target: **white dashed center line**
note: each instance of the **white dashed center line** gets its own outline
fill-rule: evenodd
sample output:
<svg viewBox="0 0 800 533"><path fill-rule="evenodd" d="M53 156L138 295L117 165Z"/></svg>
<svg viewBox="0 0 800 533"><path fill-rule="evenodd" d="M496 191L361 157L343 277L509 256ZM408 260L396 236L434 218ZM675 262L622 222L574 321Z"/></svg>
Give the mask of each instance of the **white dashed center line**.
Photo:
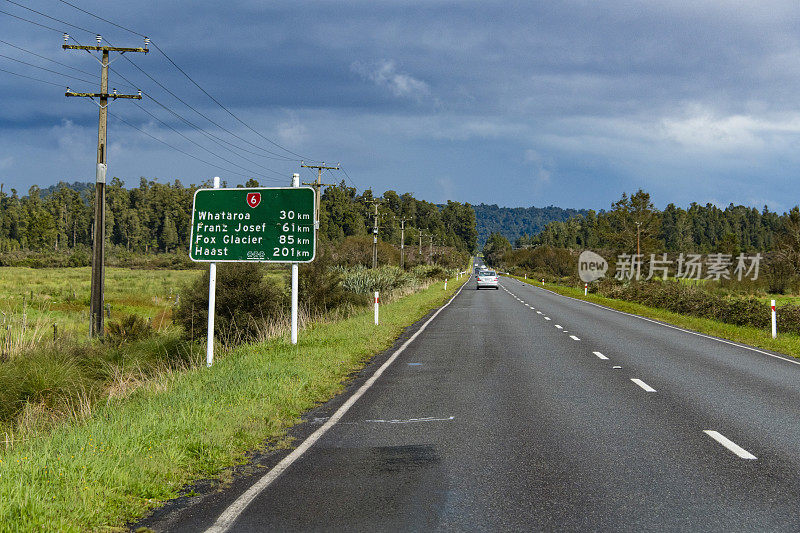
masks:
<svg viewBox="0 0 800 533"><path fill-rule="evenodd" d="M541 311L537 311L536 310L537 314L541 315L543 313Z"/></svg>
<svg viewBox="0 0 800 533"><path fill-rule="evenodd" d="M551 319L550 317L545 316L544 319L548 321L552 320Z"/></svg>
<svg viewBox="0 0 800 533"><path fill-rule="evenodd" d="M559 329L563 329L564 328L560 325L556 324L555 327Z"/></svg>
<svg viewBox="0 0 800 533"><path fill-rule="evenodd" d="M608 360L608 357L601 353L602 352L594 351L593 354L597 356L599 359L604 360Z"/></svg>
<svg viewBox="0 0 800 533"><path fill-rule="evenodd" d="M578 337L574 335L570 335L570 338L576 341L580 341L580 337L579 339Z"/></svg>
<svg viewBox="0 0 800 533"><path fill-rule="evenodd" d="M722 445L742 459L753 460L757 459L757 457L730 440L718 432L713 430L704 430L704 432L720 444Z"/></svg>
<svg viewBox="0 0 800 533"><path fill-rule="evenodd" d="M656 390L640 379L635 378L631 378L631 381L640 387L647 392L656 392Z"/></svg>

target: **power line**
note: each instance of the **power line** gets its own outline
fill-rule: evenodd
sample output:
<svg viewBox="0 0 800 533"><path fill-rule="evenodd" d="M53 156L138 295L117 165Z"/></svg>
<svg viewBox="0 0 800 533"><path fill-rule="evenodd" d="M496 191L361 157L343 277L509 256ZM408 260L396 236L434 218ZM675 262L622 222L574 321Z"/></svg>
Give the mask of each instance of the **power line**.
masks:
<svg viewBox="0 0 800 533"><path fill-rule="evenodd" d="M21 74L1 68L0 67L0 71L8 73L17 76L40 82L59 87L63 87L65 85L62 83L56 83L25 75Z"/></svg>
<svg viewBox="0 0 800 533"><path fill-rule="evenodd" d="M209 98L232 117L255 134L276 147L301 159L310 160L311 159L288 149L265 136L253 128L241 119L207 91L184 70L165 52L160 48L156 42L151 41L151 44L180 72L193 84ZM65 0L58 0L62 3L102 21L141 37L146 38L148 37L141 33L119 24L111 21L81 8ZM13 0L5 0L10 2Z"/></svg>
<svg viewBox="0 0 800 533"><path fill-rule="evenodd" d="M72 79L81 81L89 83L94 83L91 81L68 74L62 73L54 70L39 66L2 54L0 54L0 57L23 64L31 67L36 68L59 75Z"/></svg>
<svg viewBox="0 0 800 533"><path fill-rule="evenodd" d="M5 0L5 1L32 12L49 19L66 25L79 30L89 33L96 33L89 30L75 25L60 19L51 16L26 6L18 3L12 0ZM61 31L60 29L55 31Z"/></svg>
<svg viewBox="0 0 800 533"><path fill-rule="evenodd" d="M254 144L224 127L201 112L177 95L127 57L122 56L138 70L164 90L197 114L230 135L251 146L275 157L271 157L246 150L208 132L188 121L175 112L159 102L151 94L144 93L156 103L205 135L210 136L236 149L264 158L288 161L295 160ZM203 88L167 54L154 43L151 44L178 70L209 98L245 127L266 141L286 152L302 158L303 156L292 151L273 141L251 127L232 112ZM90 34L96 34L96 32L49 15L21 4L12 0L4 0L7 2L51 20ZM65 0L58 0L63 3L97 19L145 38L145 35L91 13ZM65 77L88 83L93 83L91 81L41 67L6 56L0 56ZM64 32L62 30L0 10L0 12L19 20L57 32ZM74 70L85 73L81 70L34 53L12 44L2 41L10 46L30 53L45 60L53 62ZM58 84L23 75L2 69L3 71L26 78L58 86ZM260 167L279 176L280 173L262 166L228 149L232 153ZM248 170L202 147L198 145L207 152L244 170ZM116 70L111 69L119 76L133 86L138 86ZM139 129L115 115L120 120L131 127ZM229 171L231 170L211 164L217 168ZM195 157L179 149L177 150L191 157ZM80 45L80 41L71 36L74 41ZM169 126L175 133L181 133ZM142 110L149 114L145 109L140 106ZM152 136L146 132L139 130L147 135ZM165 143L159 139L152 137L160 142ZM166 125L154 116L152 117Z"/></svg>
<svg viewBox="0 0 800 533"><path fill-rule="evenodd" d="M63 33L63 29L58 29L24 18L2 10L0 10L0 13L10 16L29 23L48 29L61 33Z"/></svg>
<svg viewBox="0 0 800 533"><path fill-rule="evenodd" d="M63 3L73 8L91 16L114 26L127 31L141 37L146 38L147 36L137 32L119 24L113 22L81 8L65 0L58 0Z"/></svg>
<svg viewBox="0 0 800 533"><path fill-rule="evenodd" d="M217 157L230 164L245 171L256 174L258 173L252 170L241 166L236 163L225 158L209 150L208 149L161 120L142 106L134 102L136 106L159 123L173 131L202 150L216 157ZM275 178L269 178L262 176L266 179L273 179L276 181L280 181ZM271 169L266 169L264 166L264 169L274 173Z"/></svg>
<svg viewBox="0 0 800 533"><path fill-rule="evenodd" d="M42 55L36 53L8 42L0 39L0 43L2 43L24 52L40 58L53 63L57 64L84 74L91 75L93 76L95 74L70 66L65 63L54 60Z"/></svg>
<svg viewBox="0 0 800 533"><path fill-rule="evenodd" d="M221 142L233 148L261 157L267 157L262 155L240 147L233 144L224 139L204 130L167 106L158 101L155 97L148 93L142 93L158 105L191 127L195 129L200 133L209 138L217 140L217 146ZM283 177L281 173L263 166L258 163L247 158L229 148L222 147L237 156L253 164L262 169ZM115 71L120 77L129 83L132 83L129 79ZM145 110L145 112L150 113Z"/></svg>
<svg viewBox="0 0 800 533"><path fill-rule="evenodd" d="M200 161L213 167L236 175L249 178L253 176L240 173L215 164L195 156L176 147L164 141L145 131L130 123L118 115L112 114L109 111L109 115L120 121L126 125L138 131L164 145L193 159Z"/></svg>
<svg viewBox="0 0 800 533"><path fill-rule="evenodd" d="M186 106L200 116L223 131L245 143L259 150L260 150L277 157L272 157L261 155L261 157L272 159L277 159L287 161L294 161L292 159L263 148L248 141L242 137L232 132L192 106L158 81L152 76L141 68L131 60L123 55L122 57L130 63L137 69L164 90ZM120 74L116 69L112 69L115 73Z"/></svg>
<svg viewBox="0 0 800 533"><path fill-rule="evenodd" d="M277 147L301 159L306 159L305 157L284 147L277 143L266 137L243 121L215 98L204 89L171 59L157 44L153 42L153 46L167 58L170 63L190 80L193 84L230 115L248 129L263 139Z"/></svg>
<svg viewBox="0 0 800 533"><path fill-rule="evenodd" d="M358 190L359 189L355 183L350 177L346 170L340 165L340 168L356 190Z"/></svg>

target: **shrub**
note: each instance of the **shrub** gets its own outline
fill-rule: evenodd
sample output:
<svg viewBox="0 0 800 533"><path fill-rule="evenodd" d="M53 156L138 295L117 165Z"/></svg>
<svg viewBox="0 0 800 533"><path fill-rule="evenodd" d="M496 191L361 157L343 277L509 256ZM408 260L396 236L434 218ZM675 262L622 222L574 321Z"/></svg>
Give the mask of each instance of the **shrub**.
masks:
<svg viewBox="0 0 800 533"><path fill-rule="evenodd" d="M118 346L128 342L139 340L148 336L152 331L148 322L141 316L130 314L117 321L110 322L106 327L106 341Z"/></svg>
<svg viewBox="0 0 800 533"><path fill-rule="evenodd" d="M257 263L220 263L217 268L216 296L214 332L217 338L225 344L230 345L255 340L271 321L277 320L287 303L287 297L278 285L264 276L264 266ZM181 291L181 301L174 314L175 322L182 326L187 336L191 338L201 336L207 327L209 274L207 272Z"/></svg>
<svg viewBox="0 0 800 533"><path fill-rule="evenodd" d="M300 266L298 283L301 300L300 305L304 307L309 315L324 313L342 307L367 305L370 301L366 294L359 294L346 290L343 285L343 272L332 267L332 254L330 248L320 248L314 261Z"/></svg>

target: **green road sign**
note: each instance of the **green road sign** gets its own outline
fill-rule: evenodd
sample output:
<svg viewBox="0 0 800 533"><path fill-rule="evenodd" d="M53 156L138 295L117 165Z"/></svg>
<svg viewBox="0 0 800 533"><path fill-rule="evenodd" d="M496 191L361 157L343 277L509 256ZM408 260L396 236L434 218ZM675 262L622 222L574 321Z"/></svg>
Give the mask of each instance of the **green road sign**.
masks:
<svg viewBox="0 0 800 533"><path fill-rule="evenodd" d="M242 262L246 261L269 262L311 262L315 255L315 230L314 226L315 196L313 188L304 187L300 188L251 188L201 189L196 191L193 204L190 249L190 258L194 261L223 262Z"/></svg>

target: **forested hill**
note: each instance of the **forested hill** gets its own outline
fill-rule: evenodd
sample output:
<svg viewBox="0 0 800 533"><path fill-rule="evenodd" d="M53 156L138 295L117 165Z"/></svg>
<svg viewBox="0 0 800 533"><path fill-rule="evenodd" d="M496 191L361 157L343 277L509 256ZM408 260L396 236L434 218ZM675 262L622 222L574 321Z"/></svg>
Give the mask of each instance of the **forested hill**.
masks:
<svg viewBox="0 0 800 533"><path fill-rule="evenodd" d="M322 196L319 238L324 241L337 244L349 236L371 236L374 222L374 201L378 200L379 240L399 247L401 235L407 246L412 244L454 248L462 253L472 253L476 248L475 215L470 205L452 201L442 206L414 198L410 193L399 194L391 190L378 197L370 188L360 192L342 182L338 186L327 186ZM91 230L94 216L94 183L61 183L44 190L33 184L24 196L14 189L5 190L0 183L0 253L23 251L66 251L91 246L92 240ZM133 252L173 252L188 249L193 198L197 185L184 185L179 181L165 183L141 178L138 186L128 187L115 177L106 185L106 233L109 244ZM259 187L258 181L249 180L247 187Z"/></svg>
<svg viewBox="0 0 800 533"><path fill-rule="evenodd" d="M586 215L588 210L564 209L554 206L542 207L517 208L499 207L495 205L480 204L474 206L479 245L483 245L491 233L495 232L501 234L513 243L523 235L533 236L541 232L548 223L558 221L562 222L579 215Z"/></svg>

